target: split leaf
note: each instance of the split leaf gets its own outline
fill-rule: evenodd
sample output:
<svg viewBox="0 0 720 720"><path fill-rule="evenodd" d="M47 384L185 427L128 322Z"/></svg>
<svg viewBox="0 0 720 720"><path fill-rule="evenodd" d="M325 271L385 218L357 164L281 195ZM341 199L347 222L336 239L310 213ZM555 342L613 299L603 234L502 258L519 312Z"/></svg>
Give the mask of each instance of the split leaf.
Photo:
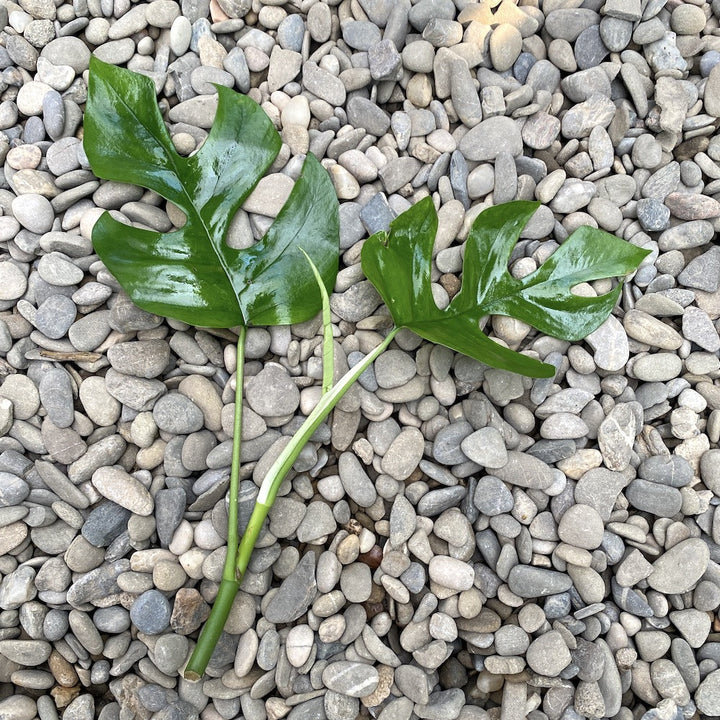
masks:
<svg viewBox="0 0 720 720"><path fill-rule="evenodd" d="M84 129L84 147L94 173L100 178L139 185L154 191L176 205L187 215L187 223L179 230L161 233L122 224L105 212L93 228L93 243L99 256L137 305L147 310L197 326L218 327L289 324L308 320L320 310L321 299L312 269L299 248L311 258L327 289L332 289L338 265L339 214L336 196L329 176L314 156L309 153L289 198L265 236L248 250L233 249L224 242L232 217L276 158L281 145L280 137L265 113L252 99L218 85L218 105L214 124L202 147L188 158L176 152L156 102L154 86L150 78L92 59Z"/></svg>
<svg viewBox="0 0 720 720"><path fill-rule="evenodd" d="M567 340L578 340L594 330L610 315L621 291L621 282L606 294L596 297L585 297L571 293L573 286L596 279L623 276L634 271L648 252L603 231L588 227L579 228L533 273L521 279L512 278L508 270L508 261L523 229L539 205L535 202L517 201L485 209L475 221L465 244L461 289L444 311L436 307L431 288L432 251L437 229L437 216L431 198L425 198L393 221L389 233L380 232L367 239L362 250L362 269L380 293L398 327L406 327L426 339L446 346L490 365L534 377L551 377L556 368L508 349L487 337L479 328L480 319L487 315L506 315L523 321L543 332Z"/></svg>

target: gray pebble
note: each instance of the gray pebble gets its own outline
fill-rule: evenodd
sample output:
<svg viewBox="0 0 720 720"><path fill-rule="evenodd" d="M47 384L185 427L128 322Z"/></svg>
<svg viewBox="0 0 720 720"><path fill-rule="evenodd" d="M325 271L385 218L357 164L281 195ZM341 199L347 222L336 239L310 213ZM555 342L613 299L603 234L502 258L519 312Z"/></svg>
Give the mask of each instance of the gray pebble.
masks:
<svg viewBox="0 0 720 720"><path fill-rule="evenodd" d="M159 429L181 435L188 434L201 429L205 423L201 409L187 397L177 392L172 392L159 398L155 403L153 409L153 419Z"/></svg>
<svg viewBox="0 0 720 720"><path fill-rule="evenodd" d="M142 593L135 601L130 611L130 618L135 626L142 632L153 635L159 634L167 628L170 622L171 610L170 604L163 594L153 589Z"/></svg>
<svg viewBox="0 0 720 720"><path fill-rule="evenodd" d="M71 378L63 369L57 368L49 371L43 375L39 388L40 400L53 424L60 428L67 428L74 423L73 391Z"/></svg>
<svg viewBox="0 0 720 720"><path fill-rule="evenodd" d="M522 597L530 598L537 597L543 597L564 592L572 586L572 581L565 573L524 565L516 565L510 572L507 582L512 592Z"/></svg>
<svg viewBox="0 0 720 720"><path fill-rule="evenodd" d="M310 552L305 554L296 568L283 582L278 590L269 601L264 613L266 619L270 622L277 624L292 622L306 612L315 595L316 590L315 573L315 554Z"/></svg>

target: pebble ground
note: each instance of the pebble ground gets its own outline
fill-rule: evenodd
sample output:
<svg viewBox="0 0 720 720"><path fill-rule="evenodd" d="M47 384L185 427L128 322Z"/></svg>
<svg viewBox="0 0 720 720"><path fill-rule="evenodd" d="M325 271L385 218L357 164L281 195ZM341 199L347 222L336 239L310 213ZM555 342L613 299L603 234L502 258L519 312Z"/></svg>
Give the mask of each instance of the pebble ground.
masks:
<svg viewBox="0 0 720 720"><path fill-rule="evenodd" d="M427 719L432 720L687 720L720 716L720 247L720 0L484 0L181 0L0 1L0 678L0 716L5 720L279 720ZM432 277L436 303L445 307L460 287L464 238L482 208L518 198L542 201L510 260L517 278L532 272L580 224L598 226L652 252L628 284L612 317L583 343L559 342L509 318L492 318L485 328L494 338L555 365L555 378L534 381L484 366L403 331L309 442L277 500L204 681L191 684L181 674L218 587L225 550L235 371L234 335L164 320L135 308L93 252L90 230L102 211L161 232L183 223L177 210L152 192L94 178L82 149L82 121L90 54L152 77L176 148L186 156L202 144L213 119L215 82L259 101L282 134L283 147L271 171L236 216L227 242L242 248L262 236L288 195L308 150L328 169L341 204L341 268L331 300L339 372L359 362L387 330L387 312L359 268L361 241L429 193L440 213ZM317 319L297 326L248 331L240 516L246 522L263 473L319 397L321 333ZM584 295L607 292L614 283L602 280L577 288Z"/></svg>

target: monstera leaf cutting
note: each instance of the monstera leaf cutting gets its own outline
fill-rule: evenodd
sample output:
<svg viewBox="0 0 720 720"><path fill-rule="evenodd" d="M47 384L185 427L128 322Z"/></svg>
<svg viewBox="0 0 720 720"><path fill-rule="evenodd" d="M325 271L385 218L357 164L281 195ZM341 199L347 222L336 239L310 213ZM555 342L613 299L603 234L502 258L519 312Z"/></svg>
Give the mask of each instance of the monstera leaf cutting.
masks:
<svg viewBox="0 0 720 720"><path fill-rule="evenodd" d="M620 282L609 292L596 298L571 294L572 287L583 282L625 275L635 270L648 252L603 231L585 226L578 229L533 273L521 279L512 278L508 270L508 261L523 229L540 204L535 202L517 201L488 208L477 216L465 244L461 289L443 311L435 303L431 288L432 253L438 222L432 199L427 197L392 221L389 233L380 231L367 240L362 249L362 267L366 276L375 286L389 309L396 326L408 328L427 340L441 344L493 366L535 377L550 377L556 372L555 368L509 349L493 341L479 330L479 320L486 315L507 315L523 321L549 335L568 340L580 340L598 327L611 312L621 291Z"/></svg>
<svg viewBox="0 0 720 720"><path fill-rule="evenodd" d="M125 225L105 212L93 228L93 242L97 253L136 304L144 309L198 326L215 327L288 324L307 320L318 312L321 302L315 277L302 251L312 259L327 289L331 291L338 266L339 207L329 176L313 155L308 155L289 198L265 236L249 249L239 250L228 247L224 239L233 216L273 162L281 146L280 137L265 113L254 101L227 88L218 86L218 105L214 124L202 147L188 158L177 154L156 103L154 85L150 79L92 58L90 66L89 91L84 127L84 148L94 173L101 178L144 186L172 202L184 212L188 219L182 229L161 233Z"/></svg>

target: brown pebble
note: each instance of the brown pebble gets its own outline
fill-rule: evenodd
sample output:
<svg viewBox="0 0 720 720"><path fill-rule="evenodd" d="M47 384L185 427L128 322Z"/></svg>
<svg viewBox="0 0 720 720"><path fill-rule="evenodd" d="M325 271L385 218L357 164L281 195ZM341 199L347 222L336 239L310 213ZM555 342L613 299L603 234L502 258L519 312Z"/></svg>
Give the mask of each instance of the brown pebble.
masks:
<svg viewBox="0 0 720 720"><path fill-rule="evenodd" d="M73 666L57 651L53 649L47 662L50 670L57 683L65 688L75 686L79 681L78 676Z"/></svg>
<svg viewBox="0 0 720 720"><path fill-rule="evenodd" d="M80 686L78 685L71 687L66 687L59 685L53 688L50 693L54 700L57 709L62 709L68 706L80 693Z"/></svg>
<svg viewBox="0 0 720 720"><path fill-rule="evenodd" d="M455 297L460 290L461 286L461 280L455 275L450 273L442 274L439 279L440 284L446 291L451 300Z"/></svg>
<svg viewBox="0 0 720 720"><path fill-rule="evenodd" d="M210 608L197 590L190 588L181 588L176 595L170 622L171 627L178 635L188 635L201 626L209 616Z"/></svg>
<svg viewBox="0 0 720 720"><path fill-rule="evenodd" d="M374 545L368 552L360 554L357 559L367 565L373 570L379 567L382 560L383 554L382 550L378 545Z"/></svg>
<svg viewBox="0 0 720 720"><path fill-rule="evenodd" d="M386 665L380 665L377 667L379 678L378 686L372 693L362 698L361 701L364 706L369 708L376 707L382 703L389 696L394 679L394 669Z"/></svg>
<svg viewBox="0 0 720 720"><path fill-rule="evenodd" d="M678 162L685 160L693 159L697 153L705 151L710 143L709 138L705 136L698 136L682 143L675 148L673 152L674 159Z"/></svg>

